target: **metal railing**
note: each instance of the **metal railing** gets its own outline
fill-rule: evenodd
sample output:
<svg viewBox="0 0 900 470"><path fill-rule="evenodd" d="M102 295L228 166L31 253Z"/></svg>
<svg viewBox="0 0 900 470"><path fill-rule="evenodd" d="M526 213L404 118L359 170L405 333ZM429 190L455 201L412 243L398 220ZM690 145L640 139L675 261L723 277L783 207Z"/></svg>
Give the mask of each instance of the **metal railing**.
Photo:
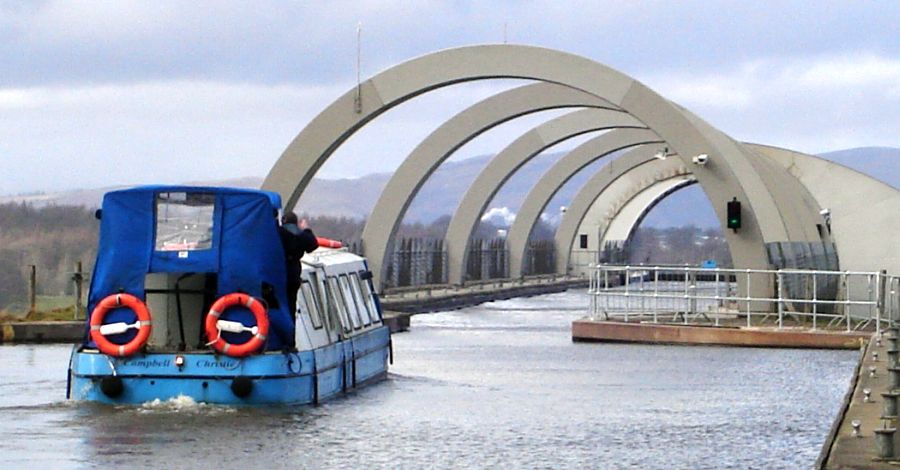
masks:
<svg viewBox="0 0 900 470"><path fill-rule="evenodd" d="M786 325L833 329L860 330L873 325L880 332L884 321L896 322L900 317L900 277L878 272L801 270L782 269L778 270L598 265L593 269L589 284L591 318L620 317L626 321L633 319L641 321L695 323L757 326L769 323L783 329Z"/></svg>
<svg viewBox="0 0 900 470"><path fill-rule="evenodd" d="M900 324L900 276L887 275L882 271L883 279L883 286L882 291L884 294L883 308L887 313L888 318L892 325Z"/></svg>

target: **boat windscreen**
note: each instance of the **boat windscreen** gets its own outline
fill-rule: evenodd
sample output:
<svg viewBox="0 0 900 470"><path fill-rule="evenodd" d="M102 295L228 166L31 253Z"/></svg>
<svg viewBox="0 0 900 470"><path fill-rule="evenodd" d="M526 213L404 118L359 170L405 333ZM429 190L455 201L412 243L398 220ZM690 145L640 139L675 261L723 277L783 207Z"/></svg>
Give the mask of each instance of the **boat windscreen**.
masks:
<svg viewBox="0 0 900 470"><path fill-rule="evenodd" d="M211 248L213 243L213 228L215 201L215 195L206 193L168 192L162 192L157 195L156 202L156 226L155 251L185 251L206 250Z"/></svg>

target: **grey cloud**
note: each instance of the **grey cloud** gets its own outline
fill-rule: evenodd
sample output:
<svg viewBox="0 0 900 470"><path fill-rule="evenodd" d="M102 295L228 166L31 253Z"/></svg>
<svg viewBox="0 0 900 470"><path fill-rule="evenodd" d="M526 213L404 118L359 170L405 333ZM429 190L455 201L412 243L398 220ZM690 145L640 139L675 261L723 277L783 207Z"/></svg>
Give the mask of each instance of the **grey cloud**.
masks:
<svg viewBox="0 0 900 470"><path fill-rule="evenodd" d="M0 36L0 58L6 66L0 85L19 86L192 78L269 83L324 83L354 74L356 21L363 22L364 60L368 75L401 60L438 49L473 43L502 41L504 23L512 42L539 44L583 54L635 74L659 68L704 67L773 55L792 55L863 47L886 54L900 53L900 44L891 36L900 14L895 2L868 3L864 9L847 2L791 2L774 5L767 2L559 2L549 1L521 2L245 2L46 2L26 8L9 2L0 8L0 23L6 33Z"/></svg>
<svg viewBox="0 0 900 470"><path fill-rule="evenodd" d="M289 142L313 116L350 87L355 79L356 24L363 23L363 77L418 55L457 45L501 41L505 22L511 42L536 44L584 55L635 76L737 138L817 152L851 146L875 145L898 146L900 83L888 66L887 81L843 83L824 80L793 86L789 78L832 57L868 55L890 62L900 55L894 27L900 18L896 2L865 3L866 9L847 2L595 2L591 1L477 2L123 2L0 2L0 175L0 194L32 190L187 180L265 174ZM374 122L343 146L319 176L344 177L393 169L424 135L457 110L498 89L493 86L470 85L420 98ZM459 151L462 156L496 151L538 120L520 121L485 135Z"/></svg>

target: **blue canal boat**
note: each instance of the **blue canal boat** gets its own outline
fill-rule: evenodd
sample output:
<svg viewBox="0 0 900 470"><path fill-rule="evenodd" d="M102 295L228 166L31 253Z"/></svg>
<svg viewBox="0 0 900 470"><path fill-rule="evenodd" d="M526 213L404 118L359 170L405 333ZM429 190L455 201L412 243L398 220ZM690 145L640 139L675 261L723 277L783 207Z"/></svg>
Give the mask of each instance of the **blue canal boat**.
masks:
<svg viewBox="0 0 900 470"><path fill-rule="evenodd" d="M277 216L282 204L277 194L259 190L172 186L152 186L109 192L103 199L98 253L90 289L84 342L74 348L70 359L67 394L70 399L115 404L135 404L184 396L200 402L234 405L315 404L385 377L390 353L390 331L382 322L382 312L365 259L341 249L320 248L303 257L302 281L296 306L288 305L285 253L280 240Z"/></svg>

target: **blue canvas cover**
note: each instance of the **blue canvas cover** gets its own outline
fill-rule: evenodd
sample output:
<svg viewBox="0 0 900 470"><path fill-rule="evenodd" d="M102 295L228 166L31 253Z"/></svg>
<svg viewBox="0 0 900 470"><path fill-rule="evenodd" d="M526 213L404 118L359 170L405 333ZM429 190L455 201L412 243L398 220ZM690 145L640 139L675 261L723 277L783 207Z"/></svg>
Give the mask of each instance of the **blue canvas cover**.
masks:
<svg viewBox="0 0 900 470"><path fill-rule="evenodd" d="M145 186L106 193L103 200L98 252L88 300L88 312L92 312L97 303L109 295L121 292L132 294L146 302L144 279L148 273L217 273L216 298L235 292L243 292L262 300L263 282L273 287L278 306L269 305L270 330L265 350L275 350L293 346L294 328L293 312L287 306L285 256L279 236L276 216L281 204L279 194L266 191L212 187L166 186ZM206 194L214 203L212 214L211 241L204 249L158 251L156 223L157 196L166 193ZM229 319L239 321L249 326L255 324L249 310L235 307L228 310ZM135 321L131 311L121 309L108 313L103 323ZM240 343L245 340L226 332L223 337L231 343ZM87 335L86 345L95 347ZM125 342L130 338L124 337L115 342Z"/></svg>

